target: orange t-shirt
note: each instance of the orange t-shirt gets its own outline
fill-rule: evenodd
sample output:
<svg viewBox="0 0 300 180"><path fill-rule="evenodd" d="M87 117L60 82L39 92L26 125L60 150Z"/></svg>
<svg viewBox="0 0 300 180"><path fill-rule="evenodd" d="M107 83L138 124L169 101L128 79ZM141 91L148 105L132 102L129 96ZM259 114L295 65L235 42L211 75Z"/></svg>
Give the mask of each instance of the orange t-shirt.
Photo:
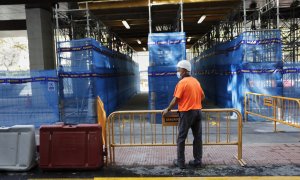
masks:
<svg viewBox="0 0 300 180"><path fill-rule="evenodd" d="M178 82L175 88L174 95L177 99L178 97L178 110L181 111L185 111L202 109L202 105L201 101L204 96L204 93L198 80L192 77L186 77L184 78Z"/></svg>

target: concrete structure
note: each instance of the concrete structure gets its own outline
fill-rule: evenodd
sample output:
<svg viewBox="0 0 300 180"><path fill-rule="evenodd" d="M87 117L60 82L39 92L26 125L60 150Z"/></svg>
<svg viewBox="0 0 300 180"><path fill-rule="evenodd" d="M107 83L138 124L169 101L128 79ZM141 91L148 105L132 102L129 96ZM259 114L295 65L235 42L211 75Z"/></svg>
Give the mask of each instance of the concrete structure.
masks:
<svg viewBox="0 0 300 180"><path fill-rule="evenodd" d="M35 70L54 69L55 67L54 44L54 40L52 22L52 8L47 9L34 7L26 6L26 21L28 40L29 53L30 63L30 69Z"/></svg>
<svg viewBox="0 0 300 180"><path fill-rule="evenodd" d="M0 37L18 37L27 35L28 39L28 44L30 64L30 69L34 70L56 69L55 58L54 26L53 13L53 7L58 1L51 1L53 0L46 1L28 0L30 1L18 0L12 1L0 2L0 10L1 14L0 21ZM59 1L63 3L61 8L64 9L67 1Z"/></svg>

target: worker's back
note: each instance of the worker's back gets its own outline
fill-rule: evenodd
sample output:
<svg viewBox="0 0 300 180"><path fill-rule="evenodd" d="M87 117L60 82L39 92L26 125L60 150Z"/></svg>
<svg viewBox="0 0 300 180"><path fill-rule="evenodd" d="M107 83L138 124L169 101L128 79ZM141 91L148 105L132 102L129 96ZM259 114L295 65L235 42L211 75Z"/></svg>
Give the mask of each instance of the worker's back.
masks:
<svg viewBox="0 0 300 180"><path fill-rule="evenodd" d="M204 93L198 80L190 76L188 77L186 77L179 81L175 89L174 96L178 98L178 110L181 111L187 111L191 110L202 109L202 105L201 100L203 99L204 95Z"/></svg>

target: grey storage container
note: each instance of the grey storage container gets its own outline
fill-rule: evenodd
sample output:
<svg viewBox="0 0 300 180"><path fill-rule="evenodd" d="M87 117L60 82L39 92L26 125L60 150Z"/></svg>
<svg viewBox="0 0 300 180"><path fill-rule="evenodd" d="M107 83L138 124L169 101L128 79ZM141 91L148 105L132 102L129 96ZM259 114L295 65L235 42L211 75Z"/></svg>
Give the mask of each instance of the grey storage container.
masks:
<svg viewBox="0 0 300 180"><path fill-rule="evenodd" d="M31 168L36 164L36 148L35 133L35 129L33 125L16 125L11 127L0 127L0 170L23 171L29 170Z"/></svg>

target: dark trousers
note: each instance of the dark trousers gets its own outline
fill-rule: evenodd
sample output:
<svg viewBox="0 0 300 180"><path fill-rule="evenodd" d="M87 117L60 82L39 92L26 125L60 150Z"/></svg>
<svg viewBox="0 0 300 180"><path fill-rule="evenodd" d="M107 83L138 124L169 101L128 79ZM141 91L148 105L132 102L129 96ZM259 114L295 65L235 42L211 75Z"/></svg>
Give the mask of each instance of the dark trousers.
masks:
<svg viewBox="0 0 300 180"><path fill-rule="evenodd" d="M190 128L192 129L193 137L194 135L193 146L193 155L195 160L201 162L202 156L202 131L201 114L201 110L192 110L184 112L179 112L180 119L178 127L179 135L178 133L177 146L177 155L178 163L185 163L185 141L187 137L189 129Z"/></svg>

